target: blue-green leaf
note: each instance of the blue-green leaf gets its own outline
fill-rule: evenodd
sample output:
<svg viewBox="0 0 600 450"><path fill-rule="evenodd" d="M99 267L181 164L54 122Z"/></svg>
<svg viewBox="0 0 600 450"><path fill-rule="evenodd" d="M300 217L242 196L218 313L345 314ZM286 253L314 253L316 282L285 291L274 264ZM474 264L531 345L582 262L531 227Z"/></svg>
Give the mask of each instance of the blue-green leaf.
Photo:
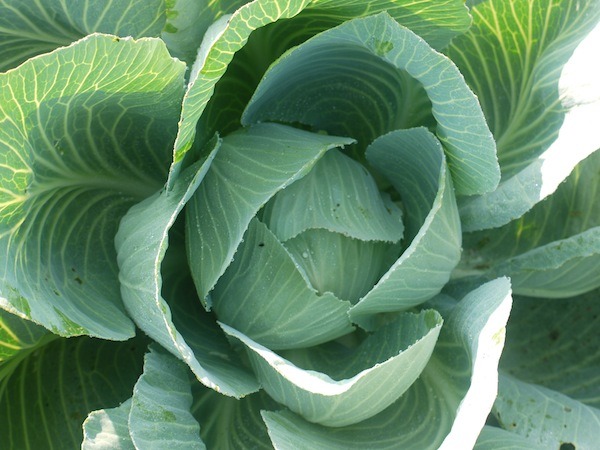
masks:
<svg viewBox="0 0 600 450"><path fill-rule="evenodd" d="M534 442L521 436L499 428L490 426L485 426L479 436L476 444L473 450L543 450L544 447L536 445Z"/></svg>
<svg viewBox="0 0 600 450"><path fill-rule="evenodd" d="M497 366L503 344L504 330L511 304L510 287L507 279L499 279L484 285L467 295L455 307L451 304L443 308L451 311L442 329L432 357L420 377L400 399L380 413L362 422L350 426L335 428L310 423L289 411L262 413L268 428L270 437L278 449L292 450L322 448L341 450L370 448L387 449L444 449L469 448L474 445L497 393Z"/></svg>
<svg viewBox="0 0 600 450"><path fill-rule="evenodd" d="M371 317L382 312L406 310L435 296L449 280L451 272L460 259L461 245L461 228L451 179L447 171L443 152L439 141L424 128L392 132L379 138L367 149L367 159L394 187L401 196L405 211L407 234L404 252L379 281L350 311L350 316L353 321L367 327Z"/></svg>
<svg viewBox="0 0 600 450"><path fill-rule="evenodd" d="M215 313L219 320L236 329L255 341L273 350L291 348L309 347L334 339L351 332L353 328L348 317L349 303L339 299L330 293L320 294L310 287L294 261L282 245L264 224L255 219L252 220L234 259L211 293L212 305Z"/></svg>
<svg viewBox="0 0 600 450"><path fill-rule="evenodd" d="M183 298L167 298L170 304L162 296L163 282L161 274L161 265L169 244L169 232L178 215L203 179L218 149L219 142L215 142L214 148L205 161L199 162L184 171L171 189L164 189L131 208L123 219L115 240L120 268L121 291L126 307L138 326L147 334L176 356L186 362L202 383L225 394L240 397L256 390L258 386L249 374L229 361L227 344L222 342L223 338L219 339L219 331L214 324L212 336L210 326L190 327L189 322L206 321L204 315L186 319L194 310L194 300L199 310L200 302L192 293L184 293ZM175 302L179 312L183 303L188 307L180 322L187 332L178 329L175 321L183 316L177 312L172 318L171 307ZM178 251L178 273L187 274L180 266L185 260L185 254ZM212 351L226 356L222 358L207 356ZM199 346L192 343L205 340L209 340Z"/></svg>
<svg viewBox="0 0 600 450"><path fill-rule="evenodd" d="M263 124L241 130L224 138L221 148L198 191L192 198L186 211L186 236L189 262L200 297L203 301L230 263L251 219L266 202L277 192L308 173L315 163L329 149L351 143L352 139L319 135L276 124Z"/></svg>
<svg viewBox="0 0 600 450"><path fill-rule="evenodd" d="M356 349L346 352L328 353L329 359L318 349L311 355L306 356L307 368L303 368L267 349L231 327L221 324L226 333L244 344L256 375L267 393L273 398L310 421L329 426L344 426L362 421L380 412L402 395L417 378L428 361L440 331L442 320L437 312L431 310L416 314L406 313L393 322L382 327L373 335L365 339Z"/></svg>
<svg viewBox="0 0 600 450"><path fill-rule="evenodd" d="M493 190L499 182L500 173L495 154L495 144L476 98L466 85L459 71L450 60L436 52L419 37L393 20L389 15L383 13L378 15L351 21L322 33L286 53L272 65L256 90L242 117L242 122L246 124L269 120L300 123L331 133L355 137L363 147L381 134L402 127L404 109L394 111L411 100L402 97L403 79L409 78L411 86L416 79L422 86L431 104L431 112L435 119L436 134L445 147L455 187L458 194L475 194Z"/></svg>
<svg viewBox="0 0 600 450"><path fill-rule="evenodd" d="M199 436L200 428L198 423L192 415L190 409L193 400L189 380L187 367L181 362L159 348L151 346L150 351L145 357L144 370L134 388L129 416L129 433L136 448L151 449L179 449L183 450L194 449L207 449Z"/></svg>

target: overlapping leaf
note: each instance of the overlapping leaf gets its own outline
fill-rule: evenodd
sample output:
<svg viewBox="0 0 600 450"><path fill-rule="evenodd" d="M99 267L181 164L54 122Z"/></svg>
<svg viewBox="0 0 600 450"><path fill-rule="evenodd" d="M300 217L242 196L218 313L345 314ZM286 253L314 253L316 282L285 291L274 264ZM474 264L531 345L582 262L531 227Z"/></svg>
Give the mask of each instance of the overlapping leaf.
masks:
<svg viewBox="0 0 600 450"><path fill-rule="evenodd" d="M383 14L354 20L322 33L287 53L267 72L244 113L243 123L253 123L268 120L302 123L331 133L355 137L364 146L380 135L400 127L403 120L401 106L410 100L402 95L402 81L408 76L421 84L431 105L437 136L444 145L456 190L460 194L471 194L487 192L495 188L500 176L495 154L495 144L475 97L452 62L432 49L419 37L393 20L388 14Z"/></svg>
<svg viewBox="0 0 600 450"><path fill-rule="evenodd" d="M465 254L460 266L463 275L482 274L489 277L504 275L512 276L515 293L546 297L569 297L594 289L600 285L600 275L597 269L600 258L600 208L597 202L600 184L598 173L600 169L600 153L598 150L580 163L552 196L537 205L524 216L500 228L465 235Z"/></svg>
<svg viewBox="0 0 600 450"><path fill-rule="evenodd" d="M208 386L225 394L240 397L258 389L257 384L247 372L232 363L229 347L215 325L211 327L204 324L207 320L194 293L178 289L178 283L168 285L167 301L162 297L163 281L161 274L161 267L169 242L169 232L177 217L204 177L218 149L219 142L215 142L215 147L206 161L195 164L182 173L172 189L164 189L133 207L123 219L115 241L119 259L121 290L126 307L140 328L169 351L187 363L200 381ZM174 273L169 263L165 269L168 277L186 275L186 271L181 269L181 264L185 259L185 252L176 252L174 256L179 258ZM173 313L170 306L176 303L178 309ZM182 330L178 329L177 324L182 324ZM199 315L194 315L194 307Z"/></svg>
<svg viewBox="0 0 600 450"><path fill-rule="evenodd" d="M84 334L111 339L124 339L133 336L133 325L125 313L119 293L114 237L119 220L131 205L158 190L165 179L183 90L182 85L184 65L170 57L162 41L151 39L119 39L103 35L92 35L70 46L31 60L14 70L0 76L0 151L2 186L0 201L0 232L1 276L10 292L4 292L2 307L42 325L56 333L66 336Z"/></svg>
<svg viewBox="0 0 600 450"><path fill-rule="evenodd" d="M278 191L306 174L328 149L352 143L351 139L314 134L277 124L264 124L239 131L226 137L204 181L190 202L187 210L186 235L189 262L200 297L203 301L230 263L236 250L251 219L266 202Z"/></svg>
<svg viewBox="0 0 600 450"><path fill-rule="evenodd" d="M330 426L344 426L364 420L383 410L407 390L419 375L429 359L440 331L442 320L437 312L430 310L417 315L407 313L366 339L354 350L343 352L339 347L335 353L324 349L307 350L301 354L304 369L255 342L231 327L221 324L226 333L244 344L252 366L265 391L273 398L310 421Z"/></svg>
<svg viewBox="0 0 600 450"><path fill-rule="evenodd" d="M438 140L423 128L392 132L376 140L367 150L367 160L387 178L401 196L406 213L407 235L404 252L375 286L350 311L352 320L361 324L368 322L368 318L382 312L404 310L424 302L438 293L447 282L454 267L459 262L461 246L461 230L451 180L446 171L446 166L442 148Z"/></svg>
<svg viewBox="0 0 600 450"><path fill-rule="evenodd" d="M443 308L450 311L429 363L419 378L399 400L380 413L365 421L349 426L337 428L326 427L309 422L288 411L262 413L268 428L270 437L277 449L311 449L317 447L332 449L357 449L370 448L393 449L402 448L420 450L426 448L468 448L474 444L496 395L497 365L503 345L504 331L511 303L509 282L505 279L500 279L489 283L470 293L453 308L452 303Z"/></svg>

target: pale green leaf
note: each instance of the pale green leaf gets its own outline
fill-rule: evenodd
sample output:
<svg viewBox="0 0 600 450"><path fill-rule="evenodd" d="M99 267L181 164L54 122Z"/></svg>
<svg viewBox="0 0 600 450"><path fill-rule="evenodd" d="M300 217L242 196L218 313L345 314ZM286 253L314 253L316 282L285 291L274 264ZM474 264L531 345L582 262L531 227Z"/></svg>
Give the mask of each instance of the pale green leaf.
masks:
<svg viewBox="0 0 600 450"><path fill-rule="evenodd" d="M350 311L351 320L366 327L373 315L383 312L404 310L424 302L439 293L450 277L451 272L460 259L461 245L461 228L450 176L447 172L443 151L439 141L424 128L392 132L377 139L367 150L367 159L394 187L401 197L404 205L407 233L404 252L373 288Z"/></svg>
<svg viewBox="0 0 600 450"><path fill-rule="evenodd" d="M529 384L507 375L501 375L500 380L498 397L494 405L494 414L502 427L527 438L535 444L544 448L551 448L560 449L562 445L567 444L576 449L594 449L600 441L600 410L577 401L557 392L537 385Z"/></svg>
<svg viewBox="0 0 600 450"><path fill-rule="evenodd" d="M199 424L191 414L190 409L193 400L189 381L188 370L184 363L180 361L157 346L150 346L150 352L144 356L144 371L134 387L129 418L129 427L131 439L136 448L151 449L171 449L176 450L207 449L199 436L200 430Z"/></svg>
<svg viewBox="0 0 600 450"><path fill-rule="evenodd" d="M115 239L120 270L121 291L126 307L138 326L147 334L169 351L187 363L202 383L225 394L239 397L258 389L256 383L249 375L226 360L211 358L207 361L203 358L205 352L187 343L188 333L182 334L176 325L169 305L162 295L161 265L169 244L169 232L178 215L203 179L218 149L218 141L206 161L196 163L184 171L171 189L164 189L133 207L122 220L120 228ZM170 302L178 301L188 304L196 300L199 308L200 302L192 295L189 301L184 301L191 294L187 294L183 299L167 298ZM179 252L178 271L182 271L181 264L185 259L185 253ZM191 334L193 340L197 339L197 334L203 335L201 330ZM217 341L210 343L218 348L224 346ZM193 306L189 306L187 314L191 313ZM198 329L207 331L206 326ZM184 327L187 322L184 317Z"/></svg>
<svg viewBox="0 0 600 450"><path fill-rule="evenodd" d="M243 343L246 349L254 370L265 391L274 399L300 414L308 420L329 426L344 426L362 421L382 411L407 390L420 374L429 359L441 328L442 318L432 310L416 314L406 313L391 323L384 326L354 349L343 355L338 353L325 358L317 347L314 357L306 356L313 367L304 369L278 355L225 324L220 324L226 333Z"/></svg>
<svg viewBox="0 0 600 450"><path fill-rule="evenodd" d="M215 86L224 74L235 53L245 45L250 35L254 30L274 22L280 19L292 17L302 10L311 0L255 0L245 4L230 15L222 16L212 25L208 29L198 51L192 70L182 106L180 126L174 146L173 161L169 178L169 186L173 183L182 167L184 155L190 150L195 140L201 145L212 137L214 130L195 138L197 124L214 92ZM234 5L228 3L228 8Z"/></svg>
<svg viewBox="0 0 600 450"><path fill-rule="evenodd" d="M536 384L554 390L595 408L600 408L600 332L600 290L595 290L577 297L544 301L536 298L517 297L511 315L511 319L507 328L507 339L500 365L503 371L525 382Z"/></svg>
<svg viewBox="0 0 600 450"><path fill-rule="evenodd" d="M164 0L132 0L124 2L82 0L74 2L67 2L63 0L0 0L0 72L13 68L30 58L66 45L95 32L107 33L122 36L133 36L134 38L159 36L166 20Z"/></svg>
<svg viewBox="0 0 600 450"><path fill-rule="evenodd" d="M391 202L385 203L373 178L365 167L337 150L332 150L323 156L306 176L279 192L265 207L263 221L280 241L284 242L309 229L323 229L365 241L379 241L398 242L402 237L403 229L400 209Z"/></svg>
<svg viewBox="0 0 600 450"><path fill-rule="evenodd" d="M90 411L117 406L130 396L134 385L142 370L142 358L147 346L147 340L138 338L125 342L112 342L81 337L55 340L40 348L14 366L11 375L0 380L0 449L37 449L60 450L71 448L80 448L83 437L82 424Z"/></svg>
<svg viewBox="0 0 600 450"><path fill-rule="evenodd" d="M489 283L470 293L454 307L446 307L451 311L442 329L432 357L419 378L402 397L382 412L362 422L350 426L335 428L310 423L289 411L263 413L270 437L277 449L301 450L319 448L346 450L371 448L386 449L412 449L416 450L470 448L474 445L494 400L497 390L497 366L503 343L504 329L511 305L510 286L507 279L499 279Z"/></svg>
<svg viewBox="0 0 600 450"><path fill-rule="evenodd" d="M591 130L600 110L597 91L587 88L582 96L582 82L597 86L598 72L591 76L573 75L569 69L579 60L577 71L584 74L591 69L589 61L597 56L597 44L587 45L586 56L569 59L578 45L600 21L600 4L595 0L573 2L556 0L541 2L522 0L507 2L500 0L490 0L476 5L473 10L474 24L468 33L455 39L447 53L457 65L478 97L498 145L498 156L502 172L502 182L497 191L478 197L464 199L460 206L465 229L472 231L500 226L519 217L539 201L553 192L575 164L597 148L600 143L597 133Z"/></svg>
<svg viewBox="0 0 600 450"><path fill-rule="evenodd" d="M129 434L128 421L132 400L129 399L117 407L99 410L91 412L83 423L83 437L82 450L136 450Z"/></svg>
<svg viewBox="0 0 600 450"><path fill-rule="evenodd" d="M400 127L404 110L393 111L410 100L397 98L407 74L422 85L431 104L437 136L445 147L455 186L459 194L475 194L493 190L498 183L500 175L495 153L495 144L476 98L466 85L459 71L450 60L436 52L419 37L393 20L389 15L383 13L378 15L351 21L322 33L286 53L271 66L256 90L242 117L244 124L269 120L300 123L335 134L349 135L356 138L363 147L380 135Z"/></svg>
<svg viewBox="0 0 600 450"><path fill-rule="evenodd" d="M310 287L292 258L273 234L258 219L253 219L235 256L234 260L217 283L211 295L213 310L220 321L236 329L253 340L273 350L313 346L350 333L353 329L347 314L350 304L337 298L330 293L320 294Z"/></svg>
<svg viewBox="0 0 600 450"><path fill-rule="evenodd" d="M389 267L390 254L395 255L398 249L398 245L391 245L384 242L366 242L322 229L313 229L306 231L284 243L286 249L306 276L312 286L321 294L329 292L343 300L349 301L353 304L370 291L381 276Z"/></svg>
<svg viewBox="0 0 600 450"><path fill-rule="evenodd" d="M319 135L276 124L263 124L241 130L224 138L222 145L198 191L192 198L186 211L186 234L189 262L200 297L203 301L230 263L236 250L251 219L266 202L277 192L303 176L311 169L319 158L329 149L351 143L352 139Z"/></svg>
<svg viewBox="0 0 600 450"><path fill-rule="evenodd" d="M0 253L3 259L0 265L0 277L15 290L0 301L2 307L28 318L58 334L68 336L84 334L111 339L125 339L133 335L134 328L120 299L114 238L119 221L129 207L160 188L166 177L181 99L184 65L171 58L161 40L146 38L137 41L102 35L92 35L70 46L30 60L16 69L0 75Z"/></svg>
<svg viewBox="0 0 600 450"><path fill-rule="evenodd" d="M476 444L473 450L544 450L544 447L536 445L534 442L514 433L495 427L489 426L485 426L479 436Z"/></svg>

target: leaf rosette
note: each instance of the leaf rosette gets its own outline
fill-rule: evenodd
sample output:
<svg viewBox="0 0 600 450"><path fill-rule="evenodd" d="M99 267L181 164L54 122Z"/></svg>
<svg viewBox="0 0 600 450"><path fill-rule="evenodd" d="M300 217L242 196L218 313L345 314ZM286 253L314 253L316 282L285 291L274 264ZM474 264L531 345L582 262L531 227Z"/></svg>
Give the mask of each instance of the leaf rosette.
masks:
<svg viewBox="0 0 600 450"><path fill-rule="evenodd" d="M565 111L552 90L567 57L600 15L591 1L545 8L534 2L519 0L511 10L496 1L472 2L474 25L463 1L131 1L117 5L83 3L68 9L64 2L0 0L0 421L9 425L0 441L9 447L43 447L48 441L79 445L83 420L83 448L468 448L506 438L496 427L484 426L498 390L498 362L512 301L510 275L516 293L533 297L578 297L575 313L597 287L598 215L552 231L547 224L551 210L570 215L592 209L590 198L597 191L598 152L580 165L552 197L525 213L549 193L524 187L522 203L504 194L518 192L520 183L539 168L538 159L559 132ZM528 394L589 412L586 429L592 429L597 409L583 405L597 391L564 398L561 383L545 383L542 369L523 370L518 341L511 341L493 414L504 429L519 414L515 398ZM513 33L515 49L499 38L489 18L498 14L508 24L531 19L532 35ZM52 384L36 375L63 364L71 375ZM515 336L527 329L530 312L516 307ZM45 436L35 437L15 416L44 425ZM105 343L81 335L122 342L131 338L136 325L146 335L124 342ZM491 61L482 49L502 49L502 56ZM526 225L543 220L542 229L528 233ZM534 444L511 435L516 445ZM65 435L55 425L62 416ZM547 441L573 437L566 432Z"/></svg>

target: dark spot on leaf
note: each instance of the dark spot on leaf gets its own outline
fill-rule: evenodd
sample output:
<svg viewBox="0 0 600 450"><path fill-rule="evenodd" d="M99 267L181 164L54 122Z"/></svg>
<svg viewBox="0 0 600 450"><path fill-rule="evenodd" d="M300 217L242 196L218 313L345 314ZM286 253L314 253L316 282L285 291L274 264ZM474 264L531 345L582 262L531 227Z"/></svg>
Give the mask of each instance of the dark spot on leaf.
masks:
<svg viewBox="0 0 600 450"><path fill-rule="evenodd" d="M56 296L60 296L61 295L59 291L55 289L54 291L53 289L53 291Z"/></svg>
<svg viewBox="0 0 600 450"><path fill-rule="evenodd" d="M83 284L83 280L79 277L76 277L75 280L79 285L82 285Z"/></svg>
<svg viewBox="0 0 600 450"><path fill-rule="evenodd" d="M265 245L265 243L264 242L260 242L258 245L258 247L264 247Z"/></svg>
<svg viewBox="0 0 600 450"><path fill-rule="evenodd" d="M549 338L551 341L555 341L559 338L560 334L561 333L557 330L551 330L549 334Z"/></svg>
<svg viewBox="0 0 600 450"><path fill-rule="evenodd" d="M562 443L559 448L559 450L574 450L577 448L571 443Z"/></svg>
<svg viewBox="0 0 600 450"><path fill-rule="evenodd" d="M114 37L113 40L115 42L120 42L120 38L118 37Z"/></svg>
<svg viewBox="0 0 600 450"><path fill-rule="evenodd" d="M565 406L564 409L565 412L572 412L572 408Z"/></svg>

